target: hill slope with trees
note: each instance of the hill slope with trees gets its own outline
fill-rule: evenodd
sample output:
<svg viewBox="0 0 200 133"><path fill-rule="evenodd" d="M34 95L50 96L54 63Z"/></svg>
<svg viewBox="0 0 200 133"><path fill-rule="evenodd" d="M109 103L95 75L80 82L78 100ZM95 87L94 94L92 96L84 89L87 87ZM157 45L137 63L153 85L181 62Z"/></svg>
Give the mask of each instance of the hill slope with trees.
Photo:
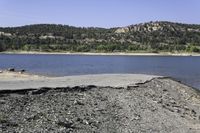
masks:
<svg viewBox="0 0 200 133"><path fill-rule="evenodd" d="M139 51L150 52L200 52L200 25L185 24L168 22L158 21L154 22L143 23L135 25L131 25L126 27L112 28L108 29L91 27L89 28L79 27L75 27L66 25L44 24L30 25L18 27L12 27L0 28L0 51L11 51L15 50L32 51L57 52L61 51L78 52L135 52Z"/></svg>

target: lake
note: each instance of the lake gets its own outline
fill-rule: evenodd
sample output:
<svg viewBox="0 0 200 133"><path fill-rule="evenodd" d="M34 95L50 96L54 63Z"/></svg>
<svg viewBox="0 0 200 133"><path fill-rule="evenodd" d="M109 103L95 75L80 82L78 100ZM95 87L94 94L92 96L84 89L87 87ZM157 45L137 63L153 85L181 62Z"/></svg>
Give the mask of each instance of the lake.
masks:
<svg viewBox="0 0 200 133"><path fill-rule="evenodd" d="M88 74L103 74L108 73L113 74L120 73L143 74L151 74L156 75L169 76L181 81L189 85L200 89L200 57L189 56L185 57L181 56L115 56L117 55L109 56L98 56L94 55L90 56L86 55L36 55L14 54L0 54L0 69L5 69L13 67L17 69L24 69L31 73L44 75L55 76L81 75Z"/></svg>

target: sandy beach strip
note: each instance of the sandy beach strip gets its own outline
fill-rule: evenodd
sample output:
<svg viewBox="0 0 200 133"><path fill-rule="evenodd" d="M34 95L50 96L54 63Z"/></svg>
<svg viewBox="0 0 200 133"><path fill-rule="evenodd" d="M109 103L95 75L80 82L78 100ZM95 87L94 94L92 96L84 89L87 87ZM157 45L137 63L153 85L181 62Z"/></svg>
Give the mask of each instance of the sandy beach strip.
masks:
<svg viewBox="0 0 200 133"><path fill-rule="evenodd" d="M108 53L92 52L46 52L30 51L6 51L4 52L0 52L0 54L43 54L60 55L102 55L107 56L111 55L132 56L200 56L200 54L198 53L176 53L164 52L156 53L140 52L116 52Z"/></svg>
<svg viewBox="0 0 200 133"><path fill-rule="evenodd" d="M54 88L57 87L64 87L85 86L91 85L100 86L104 86L121 87L125 87L129 85L134 85L137 83L142 83L152 79L153 78L160 77L158 76L153 75L133 74L108 74L88 75L73 76L57 77L48 77L35 75L14 73L12 72L2 72L4 73L0 73L0 90L9 90L26 89L48 87Z"/></svg>

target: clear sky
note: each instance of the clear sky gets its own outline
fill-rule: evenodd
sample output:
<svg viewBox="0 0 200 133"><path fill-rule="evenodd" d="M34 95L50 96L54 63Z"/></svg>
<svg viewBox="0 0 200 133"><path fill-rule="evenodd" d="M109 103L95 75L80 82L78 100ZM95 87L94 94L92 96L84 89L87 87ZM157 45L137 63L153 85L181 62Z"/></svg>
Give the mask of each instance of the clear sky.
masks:
<svg viewBox="0 0 200 133"><path fill-rule="evenodd" d="M93 26L94 27L112 27L125 26L129 25L143 22L156 21L169 21L187 23L191 23L200 24L200 0L0 0L0 27L11 26L16 26L32 24L45 23L64 24L76 26L87 27Z"/></svg>

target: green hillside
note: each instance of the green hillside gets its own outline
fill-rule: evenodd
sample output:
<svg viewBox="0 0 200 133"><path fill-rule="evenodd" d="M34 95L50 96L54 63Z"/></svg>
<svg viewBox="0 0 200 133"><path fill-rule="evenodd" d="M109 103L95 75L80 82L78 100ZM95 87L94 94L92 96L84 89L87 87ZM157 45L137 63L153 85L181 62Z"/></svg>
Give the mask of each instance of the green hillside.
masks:
<svg viewBox="0 0 200 133"><path fill-rule="evenodd" d="M18 27L12 27L0 28L0 51L10 51L14 50L33 51L38 51L53 52L60 51L83 52L135 52L139 51L150 52L200 52L200 25L183 24L179 23L165 22L161 21L159 22L153 22L145 23L123 27L106 29L104 28L86 28L69 26L65 25L45 24L30 25L26 26Z"/></svg>

